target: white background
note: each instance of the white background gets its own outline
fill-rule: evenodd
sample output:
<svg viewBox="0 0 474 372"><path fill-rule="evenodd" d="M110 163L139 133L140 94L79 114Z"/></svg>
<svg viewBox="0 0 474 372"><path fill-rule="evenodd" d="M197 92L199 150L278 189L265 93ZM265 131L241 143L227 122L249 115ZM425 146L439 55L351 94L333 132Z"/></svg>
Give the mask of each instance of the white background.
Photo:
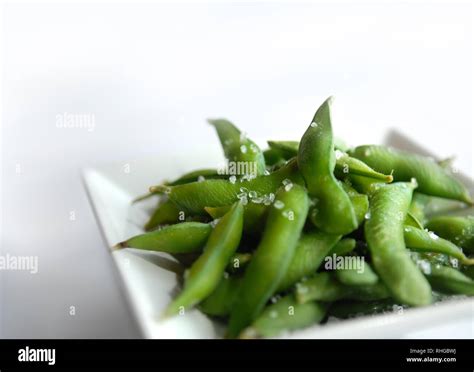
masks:
<svg viewBox="0 0 474 372"><path fill-rule="evenodd" d="M232 120L253 138L299 139L318 105L329 95L336 95L334 132L352 145L379 141L388 128L397 127L441 156L458 155L457 165L468 174L473 175L472 6L470 2L336 2L299 3L281 2L209 3L81 4L6 4L3 8L2 64L3 72L1 244L2 254L39 255L39 274L1 270L1 337L138 337L137 331L116 283L116 278L78 175L83 166L182 152L193 154L193 149L218 145L216 137L204 119L222 115ZM56 115L64 113L86 113L95 117L95 130L56 128ZM75 306L76 316L69 315L70 306Z"/></svg>

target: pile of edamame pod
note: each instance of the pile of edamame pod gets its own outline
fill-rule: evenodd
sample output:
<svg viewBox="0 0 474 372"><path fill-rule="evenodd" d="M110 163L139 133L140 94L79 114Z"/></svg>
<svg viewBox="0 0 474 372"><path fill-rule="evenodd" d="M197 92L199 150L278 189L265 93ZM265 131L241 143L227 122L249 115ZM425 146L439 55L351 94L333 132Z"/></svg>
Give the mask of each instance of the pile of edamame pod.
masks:
<svg viewBox="0 0 474 372"><path fill-rule="evenodd" d="M468 256L474 253L474 217L471 209L473 202L466 187L451 174L449 161L440 161L382 146L370 145L348 148L332 137L331 96L320 106L300 141L268 141L269 148L263 151L228 120L208 120L216 131L229 164L252 164L252 173L228 175L215 169L202 169L188 173L173 181L150 187L150 193L140 198L159 196L158 206L145 226L146 232L118 244L116 248L132 248L170 253L186 268L180 280L182 289L164 312L165 317L184 315L195 306L209 316L226 322L228 338L270 337L326 321L330 317L345 318L389 311L395 307L425 306L453 295L474 296L474 259ZM363 262L363 271L349 265L335 265L329 270L325 262L352 262L348 258Z"/></svg>

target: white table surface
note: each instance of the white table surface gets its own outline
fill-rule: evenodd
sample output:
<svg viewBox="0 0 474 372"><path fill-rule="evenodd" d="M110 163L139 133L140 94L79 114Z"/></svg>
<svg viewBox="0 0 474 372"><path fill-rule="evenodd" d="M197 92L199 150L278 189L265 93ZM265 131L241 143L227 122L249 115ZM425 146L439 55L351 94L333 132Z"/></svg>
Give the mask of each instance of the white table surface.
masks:
<svg viewBox="0 0 474 372"><path fill-rule="evenodd" d="M473 8L469 2L386 2L382 3L326 2L291 4L283 1L236 4L191 3L102 4L62 5L58 3L30 5L8 3L3 6L2 65L2 112L1 254L39 256L39 274L0 270L0 337L138 337L137 329L115 281L114 271L80 181L79 170L84 166L119 161L128 162L141 157L180 151L190 153L203 146L218 146L217 138L205 121L207 117L226 116L255 138L297 139L303 132L318 105L329 95L336 95L334 132L351 144L377 142L388 127L396 127L441 156L457 155L456 165L467 174L473 174L473 59ZM57 115L84 113L95 119L94 129L56 127ZM456 336L456 330L440 328L434 337ZM70 316L70 307L75 306L76 314Z"/></svg>

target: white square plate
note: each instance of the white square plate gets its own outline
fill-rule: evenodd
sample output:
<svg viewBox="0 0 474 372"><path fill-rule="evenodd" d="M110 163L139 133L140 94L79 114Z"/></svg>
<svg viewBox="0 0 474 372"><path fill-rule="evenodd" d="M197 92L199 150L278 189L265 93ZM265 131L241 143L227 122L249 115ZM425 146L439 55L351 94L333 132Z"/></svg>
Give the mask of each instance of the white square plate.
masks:
<svg viewBox="0 0 474 372"><path fill-rule="evenodd" d="M143 194L147 187L167 179L172 179L187 171L198 168L216 167L216 159L223 159L219 149L217 145L211 150L206 150L206 154L186 154L178 152L172 156L90 168L83 171L84 184L108 249L117 243L144 231L142 228L157 200L151 200L133 205L130 201L138 195ZM176 293L177 287L176 272L180 271L177 263L170 255L159 253L127 249L111 253L119 272L126 295L144 337L149 338L218 338L223 336L223 327L197 310L188 311L185 315L162 321L160 315ZM474 299L463 299L443 302L429 307L405 310L401 315L397 312L342 321L330 322L322 326L318 325L286 335L291 338L474 338ZM399 133L392 131L386 136L385 143L400 148L424 154L429 154L420 147ZM462 180L473 190L474 186L471 180L461 175Z"/></svg>

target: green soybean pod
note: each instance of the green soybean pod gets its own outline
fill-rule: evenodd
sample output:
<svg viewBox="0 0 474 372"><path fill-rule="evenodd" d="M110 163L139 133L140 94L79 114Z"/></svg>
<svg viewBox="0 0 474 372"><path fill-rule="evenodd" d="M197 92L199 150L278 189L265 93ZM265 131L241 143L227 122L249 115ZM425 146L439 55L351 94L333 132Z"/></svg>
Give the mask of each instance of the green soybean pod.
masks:
<svg viewBox="0 0 474 372"><path fill-rule="evenodd" d="M264 159L265 159L265 163L267 167L271 167L277 165L281 163L285 163L287 159L281 156L280 152L274 149L270 148L263 151Z"/></svg>
<svg viewBox="0 0 474 372"><path fill-rule="evenodd" d="M300 234L307 216L309 201L305 189L297 184L290 189L283 187L278 190L275 201L269 212L265 228L259 244L245 272L242 285L236 302L231 313L228 331L228 337L237 337L241 330L249 325L260 314L266 303L274 294L287 271L293 257Z"/></svg>
<svg viewBox="0 0 474 372"><path fill-rule="evenodd" d="M390 293L384 284L379 281L374 284L370 285L350 286L343 284L336 279L334 273L326 272L322 272L314 275L309 279L303 282L297 283L295 295L298 303L305 303L309 301L316 301L329 302L338 301L344 299L350 299L360 301L369 301L382 299L390 297Z"/></svg>
<svg viewBox="0 0 474 372"><path fill-rule="evenodd" d="M329 253L330 256L336 255L337 256L344 256L348 254L354 250L357 244L355 239L351 238L345 238L338 241L334 247L333 247Z"/></svg>
<svg viewBox="0 0 474 372"><path fill-rule="evenodd" d="M189 172L184 174L178 178L173 181L169 182L164 182L163 185L172 186L193 182L195 182L201 179L214 179L225 178L228 176L219 174L218 169L211 169L207 168L205 169L200 169ZM145 200L153 196L159 195L159 193L153 193L149 192L134 199L131 203L134 203Z"/></svg>
<svg viewBox="0 0 474 372"><path fill-rule="evenodd" d="M342 177L348 174L354 174L369 177L389 184L393 179L392 175L380 173L376 171L360 160L352 157L342 150L338 149L335 144L335 153L336 161L335 168L335 172L338 177ZM275 151L280 153L283 158L288 159L298 155L299 142L295 141L268 141L270 148Z"/></svg>
<svg viewBox="0 0 474 372"><path fill-rule="evenodd" d="M275 303L268 305L253 323L242 332L239 337L244 339L249 338L274 337L277 336L283 332L287 332L303 328L320 322L325 318L328 308L327 304L312 302L308 302L304 304L299 304L291 293L280 299Z"/></svg>
<svg viewBox="0 0 474 372"><path fill-rule="evenodd" d="M252 167L247 174L263 175L265 171L265 159L263 154L259 147L252 141L245 136L236 126L226 119L209 119L208 122L215 128L227 159L233 162L243 162Z"/></svg>
<svg viewBox="0 0 474 372"><path fill-rule="evenodd" d="M244 207L244 232L252 234L260 234L263 228L268 210L268 206L261 202L257 203L252 202L252 198L249 203ZM221 217L229 210L231 206L224 206L220 207L205 207L206 212L214 219L217 219ZM272 197L267 197L269 203Z"/></svg>
<svg viewBox="0 0 474 372"><path fill-rule="evenodd" d="M266 197L275 192L285 181L289 184L294 183L305 184L298 170L297 162L294 158L285 165L269 175L260 176L254 179L237 182L233 182L226 180L207 180L200 182L196 182L175 186L151 186L150 192L158 191L167 194L171 201L188 214L197 215L208 215L204 207L219 207L228 205L233 203L239 199L248 201L249 193L256 194L257 197Z"/></svg>
<svg viewBox="0 0 474 372"><path fill-rule="evenodd" d="M192 171L186 173L174 180L170 182L166 182L165 185L174 186L197 181L201 179L217 179L227 177L226 175L221 175L217 169L211 168L206 168L204 169L200 169Z"/></svg>
<svg viewBox="0 0 474 372"><path fill-rule="evenodd" d="M405 304L416 306L425 305L432 303L431 289L429 284L417 266L411 260L404 241L404 223L415 185L411 183L399 183L389 184L379 184L370 195L370 217L365 223L365 235L375 270L392 293L395 298Z"/></svg>
<svg viewBox="0 0 474 372"><path fill-rule="evenodd" d="M425 194L462 201L472 205L472 200L467 189L464 185L436 163L433 159L415 154L409 153L383 146L368 145L357 147L350 152L350 155L363 161L371 167L380 172L385 173L393 172L394 181L409 181L413 178L416 178L418 185L417 191Z"/></svg>
<svg viewBox="0 0 474 372"><path fill-rule="evenodd" d="M425 210L428 203L429 203L430 197L428 196L415 191L413 194L412 200L409 208L409 212L412 216L416 218L416 220L420 222L422 226L424 226L426 222L426 215Z"/></svg>
<svg viewBox="0 0 474 372"><path fill-rule="evenodd" d="M463 248L467 252L474 253L474 216L461 217L453 216L438 216L430 219L426 225L426 227L445 239L449 240Z"/></svg>
<svg viewBox="0 0 474 372"><path fill-rule="evenodd" d="M279 155L285 159L289 159L294 157L297 156L299 146L299 142L297 141L267 141L268 144L271 150L275 151L275 152L281 154Z"/></svg>
<svg viewBox="0 0 474 372"><path fill-rule="evenodd" d="M335 153L336 159L336 165L335 169L337 177L343 177L348 175L346 174L358 175L370 178L385 183L391 183L393 180L393 176L390 174L385 174L378 172L370 167L362 161L350 156L346 153L338 150L337 149Z"/></svg>
<svg viewBox="0 0 474 372"><path fill-rule="evenodd" d="M334 152L330 107L332 100L331 96L320 106L307 130L301 139L298 152L298 165L305 181L309 193L317 203L312 213L317 215L311 220L317 222L317 227L328 233L345 235L357 228L357 220L353 206L349 197L335 177L334 172L336 159Z"/></svg>
<svg viewBox="0 0 474 372"><path fill-rule="evenodd" d="M242 233L243 219L243 206L239 203L235 203L231 210L223 217L219 221L212 231L200 257L195 261L189 270L185 275L185 281L183 290L167 308L164 315L169 316L177 314L180 310L189 308L197 304L210 295L217 287L224 273L227 264L239 245Z"/></svg>
<svg viewBox="0 0 474 372"><path fill-rule="evenodd" d="M437 264L435 265L431 265L431 269L429 274L427 274L427 278L434 289L443 293L456 294L461 294L470 296L474 296L474 281L460 271L453 268Z"/></svg>
<svg viewBox="0 0 474 372"><path fill-rule="evenodd" d="M132 248L157 251L169 253L186 253L199 252L205 244L213 228L208 224L196 222L185 222L179 224L167 226L162 229L139 235L133 237L116 245L114 249L127 248Z"/></svg>
<svg viewBox="0 0 474 372"><path fill-rule="evenodd" d="M163 224L173 224L178 222L180 215L180 211L178 207L174 203L169 200L166 200L157 207L147 222L144 227L146 231L150 231L154 229Z"/></svg>
<svg viewBox="0 0 474 372"><path fill-rule="evenodd" d="M423 231L423 226L419 220L412 214L408 211L407 212L406 218L404 222L404 223L406 226L410 226L415 228L422 229Z"/></svg>
<svg viewBox="0 0 474 372"><path fill-rule="evenodd" d="M343 284L351 286L370 285L375 284L379 280L378 276L372 269L368 263L364 262L363 268L359 269L352 267L342 268L335 271L336 278Z"/></svg>
<svg viewBox="0 0 474 372"><path fill-rule="evenodd" d="M348 195L350 199L354 209L357 221L358 221L358 226L360 226L364 220L369 208L368 196L364 194L359 193L353 188L345 183L341 183L341 185L344 190Z"/></svg>
<svg viewBox="0 0 474 372"><path fill-rule="evenodd" d="M357 222L357 226L360 226L363 222L368 211L369 205L368 196L364 194L359 193L353 188L345 183L340 183L342 187L349 197L353 207L356 216ZM309 217L312 223L316 226L321 226L321 221L322 215L318 212L319 208L318 203L310 209Z"/></svg>
<svg viewBox="0 0 474 372"><path fill-rule="evenodd" d="M236 273L241 271L246 268L246 267L249 263L252 257L252 253L246 253L236 252L231 258L227 266L227 270L232 273Z"/></svg>
<svg viewBox="0 0 474 372"><path fill-rule="evenodd" d="M304 277L314 273L319 267L326 256L336 244L340 240L341 236L317 231L302 234L297 244L294 255L286 273L281 282L278 288L278 292L288 289L299 280Z"/></svg>
<svg viewBox="0 0 474 372"><path fill-rule="evenodd" d="M241 283L241 278L229 276L224 276L215 290L204 300L200 303L199 308L201 311L210 316L225 317L229 315L239 290Z"/></svg>
<svg viewBox="0 0 474 372"><path fill-rule="evenodd" d="M409 226L404 226L404 237L406 246L410 249L421 252L432 252L441 253L459 259L463 265L474 265L474 259L467 258L461 249L449 241L439 237L435 233Z"/></svg>

